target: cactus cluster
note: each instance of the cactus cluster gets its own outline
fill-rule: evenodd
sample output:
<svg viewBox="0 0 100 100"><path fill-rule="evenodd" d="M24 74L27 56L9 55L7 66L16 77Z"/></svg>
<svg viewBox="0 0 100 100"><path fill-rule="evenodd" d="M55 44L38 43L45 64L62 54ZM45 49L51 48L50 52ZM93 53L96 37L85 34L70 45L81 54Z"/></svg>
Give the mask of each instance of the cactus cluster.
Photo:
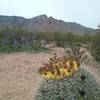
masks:
<svg viewBox="0 0 100 100"><path fill-rule="evenodd" d="M74 51L73 49L71 50L67 50L67 54L69 54L61 57L59 57L55 54L56 55L52 58L50 58L49 62L44 64L43 67L42 65L39 71L40 74L44 77L50 79L56 79L54 80L62 79L66 77L68 77L75 73L79 68L80 64L80 63L83 59L82 56L84 53L84 51L79 52L79 49L75 49L75 47L74 46ZM78 52L76 53L75 54L75 50Z"/></svg>
<svg viewBox="0 0 100 100"><path fill-rule="evenodd" d="M39 71L42 76L49 79L63 79L65 77L71 76L74 72L78 70L79 68L80 62L79 64L79 59L75 58L76 59L64 57L60 57L58 58L53 59L51 58L49 62L50 63L45 63L43 67L41 67Z"/></svg>
<svg viewBox="0 0 100 100"><path fill-rule="evenodd" d="M44 77L43 80L42 84L41 84L39 89L38 90L35 100L100 100L100 87L97 83L93 76L89 73L83 69L82 70L82 66L84 66L84 64L82 64L82 60L83 62L85 58L86 60L86 56L84 54L85 51L80 51L80 48L77 46L72 46L72 48L68 50L67 51L65 56L59 57L57 55L50 59L49 63L46 63L40 68L39 73Z"/></svg>
<svg viewBox="0 0 100 100"><path fill-rule="evenodd" d="M92 76L87 72L82 69L79 69L78 71L71 76L60 80L55 80L45 79L44 77L44 79L38 90L35 100L100 100L100 87L96 82L93 76Z"/></svg>

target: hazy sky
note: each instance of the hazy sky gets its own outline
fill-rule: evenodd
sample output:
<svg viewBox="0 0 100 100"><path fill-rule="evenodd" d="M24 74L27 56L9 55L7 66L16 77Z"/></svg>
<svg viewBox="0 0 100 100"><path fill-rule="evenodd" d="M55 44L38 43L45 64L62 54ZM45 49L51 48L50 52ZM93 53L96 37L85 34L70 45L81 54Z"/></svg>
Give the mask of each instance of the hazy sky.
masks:
<svg viewBox="0 0 100 100"><path fill-rule="evenodd" d="M8 15L13 16L11 15L22 16L28 18L30 18L38 15L45 14L48 16L53 16L54 18L61 19L68 22L68 21L72 22L76 22L86 26L96 28L99 23L100 25L100 0L0 0L0 15Z"/></svg>

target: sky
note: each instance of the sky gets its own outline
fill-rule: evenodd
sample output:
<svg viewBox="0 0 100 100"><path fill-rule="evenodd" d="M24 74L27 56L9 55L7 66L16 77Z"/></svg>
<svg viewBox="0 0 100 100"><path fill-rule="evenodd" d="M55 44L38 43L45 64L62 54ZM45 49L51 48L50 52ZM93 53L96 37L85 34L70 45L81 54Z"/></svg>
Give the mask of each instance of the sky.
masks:
<svg viewBox="0 0 100 100"><path fill-rule="evenodd" d="M17 16L22 16L26 18L29 18L44 14L48 15L46 16L51 16L57 19L66 21L67 22L76 22L88 27L95 28L97 28L97 25L100 24L100 0L0 0L0 15Z"/></svg>

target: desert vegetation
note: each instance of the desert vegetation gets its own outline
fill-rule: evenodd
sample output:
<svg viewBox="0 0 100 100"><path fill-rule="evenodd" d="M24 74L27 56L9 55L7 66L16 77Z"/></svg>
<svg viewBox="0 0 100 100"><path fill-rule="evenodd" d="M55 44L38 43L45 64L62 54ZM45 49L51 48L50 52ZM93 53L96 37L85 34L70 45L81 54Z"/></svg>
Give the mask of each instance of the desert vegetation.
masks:
<svg viewBox="0 0 100 100"><path fill-rule="evenodd" d="M6 28L8 27L1 29L0 32L0 51L3 52L7 52L24 51L30 50L33 51L40 51L50 49L45 45L54 44L55 44L55 46L63 47L66 48L67 46L72 44L73 43L84 44L85 46L95 58L98 61L100 61L100 47L99 43L100 39L100 29L96 29L98 30L93 34L84 34L82 35L76 34L69 32L30 32L24 29L20 28L16 27L18 28Z"/></svg>
<svg viewBox="0 0 100 100"><path fill-rule="evenodd" d="M93 76L92 76L87 72L82 69L81 69L72 76L68 78L66 78L62 80L50 80L44 79L38 91L35 99L38 100L99 100L100 98L100 88Z"/></svg>
<svg viewBox="0 0 100 100"><path fill-rule="evenodd" d="M42 84L41 84L39 88L35 99L38 100L99 100L100 98L100 87L97 83L94 77L89 73L85 70L84 71L83 66L87 66L83 64L86 59L87 61L87 57L88 56L84 55L85 51L80 51L80 47L79 47L76 45L75 44L72 48L73 44L70 48L70 50L67 50L67 54L63 57L59 57L55 56L52 58L51 57L49 63L45 63L40 69L39 72L43 78Z"/></svg>
<svg viewBox="0 0 100 100"><path fill-rule="evenodd" d="M74 73L72 71L72 75L68 77L65 78L60 80L44 79L41 82L41 77L39 76L38 69L40 66L42 62L47 62L47 61L51 56L51 54L46 54L42 52L43 53L37 54L27 53L23 52L25 53L18 53L12 54L14 53L8 54L0 55L0 60L1 82L0 86L4 88L0 88L1 89L0 93L1 93L0 98L6 100L14 100L14 97L23 100L28 100L26 99L32 100L34 94L35 99L38 100L49 100L49 98L52 100L62 100L66 98L69 100L75 99L76 100L84 99L85 98L91 100L99 100L100 88L98 84L99 80L97 84L98 77L93 77L100 75L95 72L96 76L92 73L93 75L83 68L83 64L82 66L81 64L79 70ZM77 47L83 47L88 50L91 55L99 62L100 60L100 47L99 43L100 39L100 30L98 29L95 34L83 34L83 35L71 33L72 32L30 32L24 29L18 27L16 28L9 28L5 27L7 28L0 29L0 52L9 52L30 51L47 51L52 50L53 46L58 47L64 48L65 51L67 47L71 49L72 45L77 45ZM89 65L89 70L91 73L92 69ZM93 68L99 71L94 65ZM9 84L10 84L14 87L9 87L8 83ZM50 45L52 44L54 45L50 47L47 45ZM68 55L71 52L67 52ZM35 79L36 81L38 83L35 83ZM78 55L78 51L76 54ZM73 49L75 49L74 46ZM5 79L5 81L2 80ZM18 84L16 83L19 82ZM28 91L31 90L30 92Z"/></svg>

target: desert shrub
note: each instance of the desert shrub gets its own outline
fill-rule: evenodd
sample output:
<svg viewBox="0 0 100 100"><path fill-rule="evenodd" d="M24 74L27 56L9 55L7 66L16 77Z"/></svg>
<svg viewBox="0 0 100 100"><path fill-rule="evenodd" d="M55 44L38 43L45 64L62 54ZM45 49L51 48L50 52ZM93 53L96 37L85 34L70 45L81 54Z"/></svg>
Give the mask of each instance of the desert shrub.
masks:
<svg viewBox="0 0 100 100"><path fill-rule="evenodd" d="M91 48L92 54L96 60L100 62L100 43L98 42L99 43L96 42L94 43L93 44Z"/></svg>
<svg viewBox="0 0 100 100"><path fill-rule="evenodd" d="M96 60L100 62L100 30L94 35L93 39L91 51L92 51L92 54Z"/></svg>
<svg viewBox="0 0 100 100"><path fill-rule="evenodd" d="M96 82L96 81L93 76L92 77L89 73L82 69L80 69L80 70L71 76L72 77L65 78L61 80L57 80L43 79L43 81L38 90L37 94L35 98L35 100L100 100L100 87Z"/></svg>
<svg viewBox="0 0 100 100"><path fill-rule="evenodd" d="M12 52L23 51L30 50L34 51L32 50L36 51L45 50L45 48L41 47L39 43L35 42L34 43L35 38L34 34L31 32L26 31L28 30L17 28L12 28L14 29L7 28L3 28L5 29L0 30L0 52Z"/></svg>
<svg viewBox="0 0 100 100"><path fill-rule="evenodd" d="M50 42L54 42L58 45L56 46L64 47L69 44L81 42L79 43L87 43L85 44L92 42L90 43L95 43L100 41L100 30L98 30L98 34L91 35L89 34L80 35L69 32L36 32L32 33L34 32L28 32L30 31L17 27L19 28L14 27L12 28L8 28L6 27L0 30L0 51L13 51L26 50L30 49L32 50L36 50L43 49L40 45L42 40L44 40L48 45ZM97 61L100 58L100 55L99 58L96 55L99 53L100 54L98 50L99 50L100 46L99 48L97 45L96 43L91 50L95 50L92 52L96 52L92 54L96 59ZM33 42L36 41L35 43ZM96 48L98 49L95 49Z"/></svg>

